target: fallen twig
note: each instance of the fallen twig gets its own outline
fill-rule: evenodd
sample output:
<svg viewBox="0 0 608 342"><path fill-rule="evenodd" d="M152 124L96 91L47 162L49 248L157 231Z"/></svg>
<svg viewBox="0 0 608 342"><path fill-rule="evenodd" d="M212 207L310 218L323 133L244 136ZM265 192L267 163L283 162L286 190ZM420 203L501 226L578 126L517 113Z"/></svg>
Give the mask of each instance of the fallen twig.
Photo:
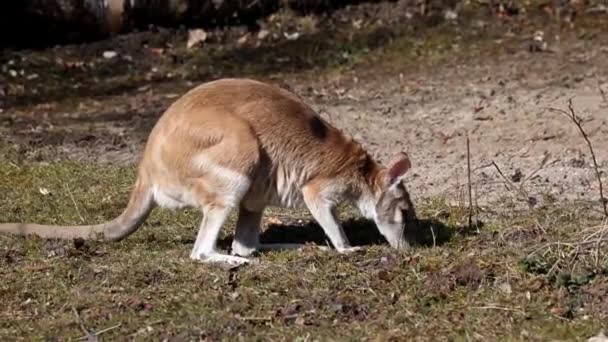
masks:
<svg viewBox="0 0 608 342"><path fill-rule="evenodd" d="M109 327L93 333L94 334L92 334L96 341L98 336L104 333L115 329L120 327L123 324L119 323L117 324ZM78 341L83 341L89 339L89 337L87 336L83 336L75 340Z"/></svg>
<svg viewBox="0 0 608 342"><path fill-rule="evenodd" d="M236 318L240 320L246 321L257 322L263 322L272 321L272 318L270 317L260 317L250 316L246 317L238 316L237 314Z"/></svg>
<svg viewBox="0 0 608 342"><path fill-rule="evenodd" d="M78 312L74 306L72 306L72 311L77 320L82 331L85 334L84 339L91 342L99 340L97 338L97 337L90 333L90 332L86 327Z"/></svg>
<svg viewBox="0 0 608 342"><path fill-rule="evenodd" d="M82 223L86 222L80 212L79 208L71 191L68 185L66 184L65 183L65 187L75 207L77 213Z"/></svg>
<svg viewBox="0 0 608 342"><path fill-rule="evenodd" d="M527 314L521 309L515 308L503 307L495 305L488 305L484 306L475 306L471 307L474 309L489 310L498 310L503 311L516 312L525 316Z"/></svg>

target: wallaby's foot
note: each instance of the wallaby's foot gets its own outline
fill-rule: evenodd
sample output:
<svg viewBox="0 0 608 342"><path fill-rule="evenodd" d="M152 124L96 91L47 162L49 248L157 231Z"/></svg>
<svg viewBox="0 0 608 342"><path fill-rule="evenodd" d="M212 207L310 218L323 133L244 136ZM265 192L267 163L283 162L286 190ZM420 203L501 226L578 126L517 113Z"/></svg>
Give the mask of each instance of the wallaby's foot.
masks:
<svg viewBox="0 0 608 342"><path fill-rule="evenodd" d="M338 253L342 254L346 254L363 251L364 249L363 247L357 246L355 247L349 247L341 248L337 249Z"/></svg>
<svg viewBox="0 0 608 342"><path fill-rule="evenodd" d="M190 258L197 261L205 263L219 263L231 266L238 266L250 263L252 263L252 260L247 258L237 256L229 255L218 253L208 253L210 254L195 255L191 254Z"/></svg>

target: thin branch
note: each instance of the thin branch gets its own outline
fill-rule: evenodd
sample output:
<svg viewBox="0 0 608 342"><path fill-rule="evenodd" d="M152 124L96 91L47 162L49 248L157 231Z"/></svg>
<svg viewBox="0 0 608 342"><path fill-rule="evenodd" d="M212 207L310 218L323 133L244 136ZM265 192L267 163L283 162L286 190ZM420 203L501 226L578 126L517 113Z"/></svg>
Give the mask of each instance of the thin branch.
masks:
<svg viewBox="0 0 608 342"><path fill-rule="evenodd" d="M603 101L607 106L608 104L608 96L604 90L602 89L601 85L598 80L598 89L602 97Z"/></svg>
<svg viewBox="0 0 608 342"><path fill-rule="evenodd" d="M68 185L66 184L65 183L65 187L75 207L77 213L82 223L86 222L80 212L79 208L71 191Z"/></svg>
<svg viewBox="0 0 608 342"><path fill-rule="evenodd" d="M497 164L493 161L492 160L491 164L497 171L502 178L509 189L509 190L513 191L517 191L522 196L522 200L525 201L530 209L534 209L531 203L530 202L528 194L520 187L515 187L512 183L505 175Z"/></svg>
<svg viewBox="0 0 608 342"><path fill-rule="evenodd" d="M72 306L72 311L77 320L82 331L85 335L85 339L88 341L98 341L97 337L92 334L91 333L86 327L83 321L78 312L74 306Z"/></svg>
<svg viewBox="0 0 608 342"><path fill-rule="evenodd" d="M524 184L533 177L541 170L546 166L551 156L551 154L549 153L547 153L541 162L539 167L536 169L522 181L520 187L523 187Z"/></svg>
<svg viewBox="0 0 608 342"><path fill-rule="evenodd" d="M595 267L598 268L599 268L600 262L600 258L599 260L601 241L599 240L602 240L604 236L604 233L608 230L608 226L606 224L608 224L608 222L605 222L605 227L605 228L600 230L600 236L597 242L595 252Z"/></svg>
<svg viewBox="0 0 608 342"><path fill-rule="evenodd" d="M243 321L256 322L263 322L272 321L272 318L270 317L265 317L249 316L243 317L239 315L237 315L236 318Z"/></svg>
<svg viewBox="0 0 608 342"><path fill-rule="evenodd" d="M473 213L472 192L471 177L470 142L468 131L466 134L467 163L467 169L468 185L467 183L468 191L469 208L468 213L468 222L469 228L472 228L473 224ZM477 226L477 233L479 233L479 229Z"/></svg>
<svg viewBox="0 0 608 342"><path fill-rule="evenodd" d="M568 111L560 109L554 108L547 108L550 110L564 115L570 119L576 126L584 139L585 140L591 154L593 163L594 170L596 175L599 187L599 191L600 201L603 207L604 215L608 218L608 200L604 196L603 187L603 183L601 177L600 170L594 150L590 140L586 132L582 126L582 119L576 115L576 113L572 105L572 98L567 101Z"/></svg>
<svg viewBox="0 0 608 342"><path fill-rule="evenodd" d="M471 307L474 309L489 310L498 310L502 311L515 312L521 314L525 316L527 314L522 309L516 308L503 307L496 305L488 305L486 306L475 306Z"/></svg>
<svg viewBox="0 0 608 342"><path fill-rule="evenodd" d="M101 330L94 333L93 334L95 338L100 335L104 333L115 329L121 327L122 324L120 323L117 324ZM90 340L88 336L83 336L75 340L78 341Z"/></svg>

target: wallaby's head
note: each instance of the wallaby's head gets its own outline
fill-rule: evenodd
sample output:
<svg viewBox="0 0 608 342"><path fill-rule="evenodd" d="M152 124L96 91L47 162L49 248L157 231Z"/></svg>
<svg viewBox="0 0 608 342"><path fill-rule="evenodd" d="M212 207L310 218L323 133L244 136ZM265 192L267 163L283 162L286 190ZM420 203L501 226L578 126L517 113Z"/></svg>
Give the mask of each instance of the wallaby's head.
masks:
<svg viewBox="0 0 608 342"><path fill-rule="evenodd" d="M414 207L412 203L408 192L403 182L403 178L411 167L411 163L406 153L399 153L393 157L389 163L376 175L376 188L375 221L381 234L384 236L392 247L401 249L409 247L410 237L414 236L418 223Z"/></svg>

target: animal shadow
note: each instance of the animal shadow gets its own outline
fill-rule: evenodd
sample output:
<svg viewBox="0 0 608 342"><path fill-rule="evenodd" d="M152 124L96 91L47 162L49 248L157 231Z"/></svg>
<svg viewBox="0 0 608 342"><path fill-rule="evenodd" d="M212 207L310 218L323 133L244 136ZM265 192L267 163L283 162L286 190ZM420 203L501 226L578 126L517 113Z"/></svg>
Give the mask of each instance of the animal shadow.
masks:
<svg viewBox="0 0 608 342"><path fill-rule="evenodd" d="M270 224L266 230L261 234L260 239L261 243L291 243L304 244L309 243L326 246L332 246L322 229L314 220L301 223L277 224ZM450 241L453 236L454 228L450 228L439 221L431 219L418 219L418 228L406 230L406 237L411 244L417 246L438 246ZM354 218L343 221L342 225L345 233L350 243L354 246L361 246L384 245L388 243L379 232L374 222L366 219L358 218ZM233 237L229 236L220 241L219 245L223 247L229 247Z"/></svg>

